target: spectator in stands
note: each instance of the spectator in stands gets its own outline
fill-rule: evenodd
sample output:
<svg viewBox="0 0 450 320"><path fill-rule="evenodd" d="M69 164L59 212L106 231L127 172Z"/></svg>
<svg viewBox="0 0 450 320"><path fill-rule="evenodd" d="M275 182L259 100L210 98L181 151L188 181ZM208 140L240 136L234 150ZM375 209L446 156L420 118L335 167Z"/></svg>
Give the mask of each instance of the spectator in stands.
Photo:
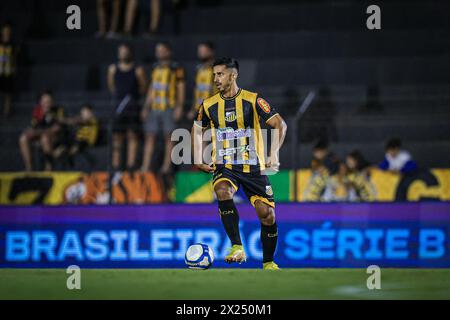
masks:
<svg viewBox="0 0 450 320"><path fill-rule="evenodd" d="M370 167L370 163L366 160L362 153L358 150L354 150L348 154L346 158L346 164L350 172L356 172L365 176L368 177L370 173L369 171Z"/></svg>
<svg viewBox="0 0 450 320"><path fill-rule="evenodd" d="M194 96L194 100L190 111L187 116L191 122L194 118L200 105L202 104L203 100L213 95L218 92L216 87L213 81L213 73L212 64L214 60L215 54L215 47L213 43L209 41L206 41L199 44L197 48L197 52L198 58L200 62L197 67L195 78Z"/></svg>
<svg viewBox="0 0 450 320"><path fill-rule="evenodd" d="M107 78L108 86L110 92L114 98L115 113L113 121L112 162L112 166L114 170L120 170L121 162L121 150L126 134L127 140L127 159L126 164L127 170L134 170L136 163L136 156L138 144L138 133L141 125L139 116L140 112L139 99L145 93L147 84L145 73L143 68L135 63L132 50L129 45L123 44L118 47L118 62L109 66Z"/></svg>
<svg viewBox="0 0 450 320"><path fill-rule="evenodd" d="M89 148L95 145L97 141L99 130L99 126L98 121L93 111L92 105L85 104L81 107L79 115L64 120L64 124L75 128L75 135L70 135L69 139L59 146L53 153L54 159L59 159L63 153L67 153L70 167L74 168L74 159L77 154L82 154ZM91 167L94 165L94 159L91 157L87 157Z"/></svg>
<svg viewBox="0 0 450 320"><path fill-rule="evenodd" d="M38 105L35 106L32 113L31 127L26 129L21 135L19 141L20 148L26 171L32 171L32 160L30 147L30 143L36 141L40 142L40 146L44 154L45 162L45 170L49 172L52 168L53 150L53 145L58 138L62 128L62 122L64 114L63 109L54 104L53 96L50 91L45 91L40 96Z"/></svg>
<svg viewBox="0 0 450 320"><path fill-rule="evenodd" d="M3 113L5 117L8 117L12 111L12 102L14 90L14 84L16 73L16 69L18 49L12 40L12 27L10 23L5 23L1 29L0 54L0 95L3 95Z"/></svg>
<svg viewBox="0 0 450 320"><path fill-rule="evenodd" d="M170 45L165 42L161 42L156 45L155 54L158 61L153 68L151 76L151 83L148 90L147 97L142 113L142 118L145 122L144 129L146 135L146 139L144 148L143 161L141 170L144 172L152 168L150 166L153 155L156 135L161 129L164 135L165 150L163 163L160 170L163 175L167 174L172 170L171 155L173 144L171 140L171 133L175 127L175 123L181 119L184 105L185 95L185 88L184 69L176 62L172 61L172 50Z"/></svg>
<svg viewBox="0 0 450 320"><path fill-rule="evenodd" d="M157 34L160 23L161 13L161 0L149 0L150 4L150 11L149 30L149 34L152 35Z"/></svg>
<svg viewBox="0 0 450 320"><path fill-rule="evenodd" d="M322 201L352 201L355 193L349 181L347 176L348 172L348 168L344 162L339 162L338 167L338 171L333 175L326 181L326 187L322 197Z"/></svg>
<svg viewBox="0 0 450 320"><path fill-rule="evenodd" d="M329 149L329 145L327 140L325 139L319 139L319 141L314 145L313 150L313 158L317 160L322 163L327 168L330 175L334 174L338 171L339 161L338 157L332 152Z"/></svg>
<svg viewBox="0 0 450 320"><path fill-rule="evenodd" d="M370 163L367 161L359 150L354 150L347 155L346 160L346 164L348 168L347 178L348 182L351 186L352 190L356 193L351 201L373 201L375 198L375 189L370 180Z"/></svg>
<svg viewBox="0 0 450 320"><path fill-rule="evenodd" d="M135 22L136 12L138 4L138 0L124 0L126 1L125 6L125 13L124 32L124 36L131 36L133 28Z"/></svg>
<svg viewBox="0 0 450 320"><path fill-rule="evenodd" d="M303 194L303 198L307 201L318 201L322 200L322 198L326 189L329 177L329 172L327 168L322 161L315 158L311 162L311 169L312 175L307 185Z"/></svg>
<svg viewBox="0 0 450 320"><path fill-rule="evenodd" d="M99 29L95 36L100 37L105 37L109 39L117 38L119 35L119 25L122 6L124 7L124 13L123 36L131 36L133 29L135 21L136 13L138 5L138 0L124 0L124 4L121 0L97 0L97 12L99 25ZM107 13L108 5L111 5L111 15L109 31L106 33L107 27Z"/></svg>
<svg viewBox="0 0 450 320"><path fill-rule="evenodd" d="M121 7L121 0L97 0L97 15L98 19L99 29L96 35L98 37L113 38L117 36ZM109 25L108 33L107 31L108 18L107 20L108 13L108 8L109 4L111 7L111 11Z"/></svg>
<svg viewBox="0 0 450 320"><path fill-rule="evenodd" d="M170 21L172 21L173 29L173 34L179 34L181 30L181 10L187 5L188 1L184 0L141 0L140 11L149 12L149 25L148 30L145 36L151 37L158 33L161 22L161 19L163 15L163 12L171 15Z"/></svg>
<svg viewBox="0 0 450 320"><path fill-rule="evenodd" d="M400 139L396 138L391 138L387 143L385 149L385 157L383 161L379 164L379 168L382 170L394 172L404 174L410 174L414 173L417 169L417 164L413 160L409 152L401 149L402 144Z"/></svg>

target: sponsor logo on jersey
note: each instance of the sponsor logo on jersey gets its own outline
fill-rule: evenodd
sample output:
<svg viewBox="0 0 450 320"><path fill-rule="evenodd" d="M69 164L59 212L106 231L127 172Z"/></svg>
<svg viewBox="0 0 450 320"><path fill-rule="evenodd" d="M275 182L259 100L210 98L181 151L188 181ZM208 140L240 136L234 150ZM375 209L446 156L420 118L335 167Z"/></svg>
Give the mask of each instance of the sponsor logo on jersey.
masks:
<svg viewBox="0 0 450 320"><path fill-rule="evenodd" d="M228 122L232 122L236 120L236 114L233 110L232 112L226 112L225 116L225 120Z"/></svg>
<svg viewBox="0 0 450 320"><path fill-rule="evenodd" d="M236 130L230 127L225 127L227 128L218 128L216 133L217 141L219 141L232 140L251 136L251 129L236 129Z"/></svg>
<svg viewBox="0 0 450 320"><path fill-rule="evenodd" d="M240 154L245 152L250 151L250 145L244 145L246 146L242 146L234 148L220 149L218 152L219 156L223 157L224 156L228 156L236 154Z"/></svg>
<svg viewBox="0 0 450 320"><path fill-rule="evenodd" d="M261 109L266 113L270 113L271 108L268 102L262 98L258 98L257 101L258 104Z"/></svg>

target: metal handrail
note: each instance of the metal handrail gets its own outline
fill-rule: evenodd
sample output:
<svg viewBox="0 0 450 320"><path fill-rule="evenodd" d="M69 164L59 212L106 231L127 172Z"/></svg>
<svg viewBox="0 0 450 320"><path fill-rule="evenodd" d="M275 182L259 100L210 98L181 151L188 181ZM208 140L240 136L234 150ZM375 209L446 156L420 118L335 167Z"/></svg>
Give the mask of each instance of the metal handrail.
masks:
<svg viewBox="0 0 450 320"><path fill-rule="evenodd" d="M308 93L308 94L305 98L302 103L299 107L295 115L291 121L291 127L289 131L291 132L291 165L294 169L294 198L297 194L297 170L298 168L296 160L296 156L299 152L298 137L298 123L309 108L317 93L313 90Z"/></svg>

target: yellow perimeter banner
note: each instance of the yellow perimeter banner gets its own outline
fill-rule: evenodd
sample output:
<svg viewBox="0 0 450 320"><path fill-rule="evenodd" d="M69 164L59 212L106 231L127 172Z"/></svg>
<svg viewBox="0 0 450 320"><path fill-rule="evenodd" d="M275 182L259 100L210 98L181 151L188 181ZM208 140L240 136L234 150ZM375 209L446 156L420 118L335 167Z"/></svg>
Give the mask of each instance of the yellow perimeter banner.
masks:
<svg viewBox="0 0 450 320"><path fill-rule="evenodd" d="M79 172L39 172L35 173L0 173L0 204L26 205L33 204L46 204L50 205L71 204L105 204L109 203L110 192L109 191L109 175L105 172L96 172L88 174ZM151 173L116 173L112 181L112 203L130 203L134 204L147 203L161 203L164 199L162 182Z"/></svg>
<svg viewBox="0 0 450 320"><path fill-rule="evenodd" d="M288 197L278 197L278 202L295 201L382 201L386 202L432 200L450 201L450 169L438 169L424 170L412 176L402 176L376 169L372 169L367 177L347 175L342 177L314 174L309 168L296 171L296 188L294 188L295 180L288 177L294 176L292 171L275 179L271 178L274 191L281 195L293 195ZM54 205L69 204L108 204L110 195L109 176L106 172L83 173L79 172L37 172L35 173L0 173L0 205L19 205L42 204ZM112 203L125 204L160 203L165 201L164 186L161 180L151 173L116 173L112 180ZM176 201L182 202L210 202L214 201L212 190L209 181L202 180L197 187L190 186L192 195L185 195ZM207 189L199 188L205 185ZM190 196L198 195L195 199Z"/></svg>
<svg viewBox="0 0 450 320"><path fill-rule="evenodd" d="M371 169L368 177L358 177L346 176L342 178L338 176L327 176L315 174L309 169L297 170L297 190L296 197L297 201L383 201L387 202L396 201L409 201L432 200L450 201L450 169L439 169L423 170L411 176L404 176L394 173L384 171L377 169Z"/></svg>

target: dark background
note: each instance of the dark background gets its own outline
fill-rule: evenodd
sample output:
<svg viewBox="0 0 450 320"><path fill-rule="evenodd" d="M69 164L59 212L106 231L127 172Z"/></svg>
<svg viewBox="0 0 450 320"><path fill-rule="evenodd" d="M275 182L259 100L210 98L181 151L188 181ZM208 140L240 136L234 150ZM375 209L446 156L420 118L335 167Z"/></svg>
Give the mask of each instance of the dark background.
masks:
<svg viewBox="0 0 450 320"><path fill-rule="evenodd" d="M272 105L276 106L292 128L292 117L309 91L314 90L317 94L310 108L300 122L298 132L299 146L294 156L291 131L281 154L282 168L309 167L311 147L320 135L331 140L331 149L341 156L358 147L373 164L382 161L385 141L392 136L399 137L420 165L426 167L448 167L450 163L450 1L406 1L396 0L371 2L357 1L296 1L290 0L230 1L181 1L177 6L170 1L163 1L163 14L160 33L152 38L142 38L148 18L148 2L140 0L133 40L109 40L93 38L97 29L96 0L61 1L3 0L0 4L0 22L10 21L14 28L14 37L21 47L21 51L14 103L15 112L10 119L0 119L0 171L19 171L23 169L17 143L21 131L28 126L37 94L44 89L51 89L55 94L56 102L64 107L70 116L76 113L83 102L94 104L96 114L107 124L111 113L111 100L106 88L106 68L116 60L116 46L124 41L132 44L137 61L145 65L147 73L153 61L154 44L160 40L168 40L174 46L174 58L187 69L187 95L186 108L190 107L196 58L196 46L200 41L209 40L216 42L218 56L231 55L242 63L239 84L244 88L262 93ZM82 12L82 30L71 31L66 28L66 7L72 4L80 5ZM381 7L381 30L367 30L366 25L366 7L374 3ZM105 143L92 150L97 159L96 169L105 169L107 165L107 147Z"/></svg>

